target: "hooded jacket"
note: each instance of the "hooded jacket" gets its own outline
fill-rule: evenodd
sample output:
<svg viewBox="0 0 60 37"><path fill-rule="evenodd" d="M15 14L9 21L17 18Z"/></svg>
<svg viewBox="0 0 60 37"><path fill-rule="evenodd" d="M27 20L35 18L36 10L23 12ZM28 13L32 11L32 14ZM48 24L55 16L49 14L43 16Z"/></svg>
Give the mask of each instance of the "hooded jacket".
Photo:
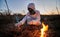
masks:
<svg viewBox="0 0 60 37"><path fill-rule="evenodd" d="M30 15L29 11L24 18L19 22L18 21L17 25L21 24L19 25L23 25L27 20L27 24L32 25L40 25L41 24L40 19L41 19L40 14L41 13L37 10L35 10L35 6L34 3L30 3L28 6L28 8L30 8L34 10L35 12L35 14L34 15Z"/></svg>

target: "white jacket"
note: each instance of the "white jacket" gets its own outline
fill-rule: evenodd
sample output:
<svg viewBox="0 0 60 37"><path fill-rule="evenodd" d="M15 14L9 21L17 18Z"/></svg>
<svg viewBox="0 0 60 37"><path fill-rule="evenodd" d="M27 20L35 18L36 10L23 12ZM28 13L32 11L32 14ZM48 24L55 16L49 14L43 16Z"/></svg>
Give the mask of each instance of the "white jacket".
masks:
<svg viewBox="0 0 60 37"><path fill-rule="evenodd" d="M29 11L24 18L19 22L18 21L17 25L23 25L27 19L27 24L33 25L31 24L36 25L40 25L41 24L40 19L41 19L40 14L41 13L37 10L35 10L35 5L31 3L27 6L30 8L34 9L36 13L34 15L30 15Z"/></svg>
<svg viewBox="0 0 60 37"><path fill-rule="evenodd" d="M40 19L41 19L40 14L40 12L36 10L35 12L37 12L33 15L30 15L28 12L25 17L19 22L16 24L21 24L21 25L25 23L27 19L27 24L30 24L37 25L41 24Z"/></svg>

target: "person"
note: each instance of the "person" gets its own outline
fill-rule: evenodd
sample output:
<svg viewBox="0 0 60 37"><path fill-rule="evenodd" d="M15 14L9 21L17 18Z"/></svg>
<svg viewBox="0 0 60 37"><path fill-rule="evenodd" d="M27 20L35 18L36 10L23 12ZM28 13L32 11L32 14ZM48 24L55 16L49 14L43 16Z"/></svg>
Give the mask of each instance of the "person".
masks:
<svg viewBox="0 0 60 37"><path fill-rule="evenodd" d="M40 12L39 11L35 9L35 4L34 3L30 3L27 8L28 8L28 12L24 18L19 22L15 24L15 26L19 26L18 27L22 25L27 21L27 24L30 25L37 25L35 26L41 25L41 20L40 22L41 17L40 16Z"/></svg>

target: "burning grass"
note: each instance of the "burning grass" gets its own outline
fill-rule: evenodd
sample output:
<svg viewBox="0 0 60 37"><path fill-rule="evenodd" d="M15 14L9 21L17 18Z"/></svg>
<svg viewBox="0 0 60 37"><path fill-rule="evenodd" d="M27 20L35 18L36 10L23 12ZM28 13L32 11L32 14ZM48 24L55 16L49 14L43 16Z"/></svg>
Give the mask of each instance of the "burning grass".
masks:
<svg viewBox="0 0 60 37"><path fill-rule="evenodd" d="M46 32L48 31L48 25L45 25L43 22L42 25L43 27L41 29L41 36L39 37L46 37L47 36Z"/></svg>

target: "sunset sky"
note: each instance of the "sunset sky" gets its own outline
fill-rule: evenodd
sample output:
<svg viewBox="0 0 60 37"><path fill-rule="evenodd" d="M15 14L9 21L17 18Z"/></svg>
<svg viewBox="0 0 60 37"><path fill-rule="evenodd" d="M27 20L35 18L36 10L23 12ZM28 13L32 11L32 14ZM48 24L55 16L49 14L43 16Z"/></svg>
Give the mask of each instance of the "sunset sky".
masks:
<svg viewBox="0 0 60 37"><path fill-rule="evenodd" d="M29 3L35 3L35 7L37 11L38 9L40 12L40 14L49 14L47 15L52 14L58 14L56 8L57 5L59 13L60 15L60 0L7 0L7 1L9 8L12 12L13 13L17 13L26 14L28 12L27 7ZM4 10L7 9L6 5L4 0L0 0L0 9Z"/></svg>

